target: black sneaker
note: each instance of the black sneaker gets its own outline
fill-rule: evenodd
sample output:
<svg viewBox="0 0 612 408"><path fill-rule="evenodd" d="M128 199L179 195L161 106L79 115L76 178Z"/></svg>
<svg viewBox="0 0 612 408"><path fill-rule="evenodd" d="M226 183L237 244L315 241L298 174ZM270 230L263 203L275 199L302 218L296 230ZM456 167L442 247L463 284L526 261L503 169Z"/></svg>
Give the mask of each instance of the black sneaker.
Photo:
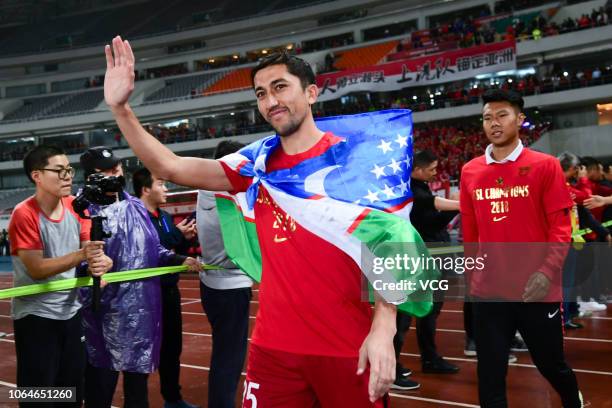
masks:
<svg viewBox="0 0 612 408"><path fill-rule="evenodd" d="M467 339L465 344L464 353L465 356L475 357L477 355L476 348L474 340L470 339Z"/></svg>
<svg viewBox="0 0 612 408"><path fill-rule="evenodd" d="M399 390L415 390L419 388L420 388L420 384L417 382L409 379L405 377L399 377L401 378L396 378L396 379L390 388L392 389Z"/></svg>
<svg viewBox="0 0 612 408"><path fill-rule="evenodd" d="M571 321L566 322L564 326L566 330L573 330L580 329L584 327L582 324Z"/></svg>
<svg viewBox="0 0 612 408"><path fill-rule="evenodd" d="M450 363L446 361L441 357L431 361L424 361L422 364L422 369L423 373L432 374L453 374L459 372L459 367Z"/></svg>
<svg viewBox="0 0 612 408"><path fill-rule="evenodd" d="M514 352L527 352L528 350L527 346L526 345L523 340L516 336L515 336L511 342L510 350Z"/></svg>
<svg viewBox="0 0 612 408"><path fill-rule="evenodd" d="M407 377L411 375L412 373L411 369L401 366L400 366L397 371L397 373L396 373L398 378L401 377Z"/></svg>

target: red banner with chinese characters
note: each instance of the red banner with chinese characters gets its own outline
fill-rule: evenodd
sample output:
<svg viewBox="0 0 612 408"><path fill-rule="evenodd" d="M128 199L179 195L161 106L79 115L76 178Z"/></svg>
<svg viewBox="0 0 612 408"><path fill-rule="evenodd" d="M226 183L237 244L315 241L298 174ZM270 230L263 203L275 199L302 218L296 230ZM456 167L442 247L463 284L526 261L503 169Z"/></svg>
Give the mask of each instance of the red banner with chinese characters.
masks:
<svg viewBox="0 0 612 408"><path fill-rule="evenodd" d="M476 75L516 69L516 46L514 40L461 49L415 58L355 69L318 75L316 81L320 91L319 101L323 101L338 98L351 92L364 91L375 92L396 90L408 87L442 83L475 77Z"/></svg>

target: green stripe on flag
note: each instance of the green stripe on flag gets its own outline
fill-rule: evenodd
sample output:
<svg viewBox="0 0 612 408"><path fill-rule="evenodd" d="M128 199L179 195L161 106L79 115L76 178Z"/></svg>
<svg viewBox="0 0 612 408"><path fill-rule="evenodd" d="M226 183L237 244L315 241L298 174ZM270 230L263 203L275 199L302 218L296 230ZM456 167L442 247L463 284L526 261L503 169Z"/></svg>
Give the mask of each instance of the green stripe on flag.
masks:
<svg viewBox="0 0 612 408"><path fill-rule="evenodd" d="M238 207L233 200L222 197L217 197L216 202L224 244L227 253L232 262L253 279L259 283L261 280L262 266L261 253L259 245L255 223L247 221Z"/></svg>
<svg viewBox="0 0 612 408"><path fill-rule="evenodd" d="M362 219L351 228L352 234L368 247L375 257L386 258L395 258L396 255L420 258L429 256L428 249L420 236L409 221L392 214L377 210L373 210L362 214ZM410 292L406 291L408 301L398 306L398 310L420 317L427 315L432 309L433 296L431 290L420 290L419 282L438 278L440 274L436 269L421 268L413 273L403 269L395 269L391 271L395 282L408 281L413 282L417 290ZM370 300L373 300L373 289L370 284Z"/></svg>

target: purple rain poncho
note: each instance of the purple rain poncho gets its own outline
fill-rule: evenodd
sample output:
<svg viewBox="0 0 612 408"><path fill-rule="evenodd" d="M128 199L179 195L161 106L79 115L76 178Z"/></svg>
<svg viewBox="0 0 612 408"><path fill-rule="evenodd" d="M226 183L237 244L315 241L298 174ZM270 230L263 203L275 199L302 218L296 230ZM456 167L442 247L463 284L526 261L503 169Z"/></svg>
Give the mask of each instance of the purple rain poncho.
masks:
<svg viewBox="0 0 612 408"><path fill-rule="evenodd" d="M99 313L93 313L91 306L91 288L80 289L83 303L82 315L89 363L96 367L120 371L151 373L158 368L161 339L161 300L159 276L141 280L110 284L102 289ZM175 263L177 255L161 246L158 235L142 202L126 193L119 193L124 195L124 199L106 207L91 205L89 209L91 215L103 215L108 218L104 222L104 230L112 234L110 238L105 239L105 252L113 261L113 268L110 272L122 271L155 267Z"/></svg>

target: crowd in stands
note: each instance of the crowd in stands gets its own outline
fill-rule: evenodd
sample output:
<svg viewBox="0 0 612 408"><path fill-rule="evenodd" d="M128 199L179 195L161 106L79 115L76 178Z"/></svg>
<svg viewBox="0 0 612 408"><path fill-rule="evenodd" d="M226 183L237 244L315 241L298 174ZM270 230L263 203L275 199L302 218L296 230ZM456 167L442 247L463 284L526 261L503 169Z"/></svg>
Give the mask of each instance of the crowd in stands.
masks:
<svg viewBox="0 0 612 408"><path fill-rule="evenodd" d="M457 181L463 165L473 158L481 155L489 143L482 130L482 125L478 120L460 125L450 124L427 124L418 124L414 126L414 151L428 149L434 152L439 159L437 181ZM521 139L527 147L539 139L542 134L550 128L550 122L545 122L521 128Z"/></svg>
<svg viewBox="0 0 612 408"><path fill-rule="evenodd" d="M579 18L568 18L560 24L547 21L540 13L528 21L518 18L513 19L503 32L496 31L492 23L489 23L490 19L483 19L484 15L475 19L470 16L456 18L453 22L437 23L428 30L414 31L411 35L409 40L402 41L398 46L398 52L404 51L408 49L418 49L430 47L434 48L442 44L452 48L452 46L465 48L505 40L523 41L532 39L537 40L543 37L556 35L605 25L609 24L612 17L612 8L601 7L597 9L593 9L590 14L584 14Z"/></svg>
<svg viewBox="0 0 612 408"><path fill-rule="evenodd" d="M34 142L28 142L26 143L14 144L4 143L0 144L0 161L21 160L28 151L34 146Z"/></svg>
<svg viewBox="0 0 612 408"><path fill-rule="evenodd" d="M414 31L398 44L397 52L389 56L390 60L410 57L403 52L422 50L425 54L429 48L433 52L461 47L465 48L505 40L521 41L540 38L609 24L612 19L612 2L608 4L576 18L568 18L560 24L548 21L540 14L529 20L514 18L504 31L496 30L486 8L481 11L479 16L475 18L469 15L454 18L452 21L435 23L427 30ZM309 40L291 45L288 50L290 53L299 54L346 46L354 43L353 33L349 33L325 38ZM256 62L263 54L254 51L245 53L204 60L196 62L194 72L233 66ZM144 80L185 74L189 72L186 63L136 71L136 80ZM317 64L319 73L335 71L334 63L337 56L331 50L321 63ZM103 76L98 76L84 82L83 88L99 87L103 85ZM496 14L504 13L505 2L498 2L496 6ZM514 10L524 8L521 4L530 2L522 2L518 5L513 3ZM389 36L394 35L391 31L387 30ZM272 52L276 48L272 47L268 50Z"/></svg>
<svg viewBox="0 0 612 408"><path fill-rule="evenodd" d="M457 180L462 166L473 157L481 154L488 143L482 131L482 125L477 119L459 124L417 124L414 128L414 151L428 149L434 152L439 159L438 175L437 181ZM163 143L168 144L248 134L257 132L272 131L268 124L261 119L250 125L247 120L240 120L220 126L200 126L184 123L177 126L167 127L160 125L146 125L145 129ZM521 131L523 141L527 146L538 140L542 133L550 128L550 122L544 122L524 127ZM4 150L2 154L2 160L21 160L26 152L33 146L33 142L26 145L22 145L12 151ZM81 140L61 143L68 154L78 154L83 152L87 146ZM347 105L343 113L356 113L390 106L368 106L361 104ZM116 129L115 148L126 148L127 144ZM321 115L322 111L318 110L315 115Z"/></svg>
<svg viewBox="0 0 612 408"><path fill-rule="evenodd" d="M482 130L482 123L478 120L467 120L460 124L450 123L429 124L419 123L414 126L414 151L429 149L439 158L438 172L436 181L457 181L463 164L482 153L488 144L487 140ZM374 103L356 102L352 104L344 104L341 110L327 111L320 109L315 110L315 117L327 116L339 114L349 114L382 109L396 108L395 102L389 103L380 102ZM538 140L542 134L551 128L551 123L547 120L540 123L532 124L521 128L521 137L525 145L529 146Z"/></svg>
<svg viewBox="0 0 612 408"><path fill-rule="evenodd" d="M612 18L612 7L602 7L575 19L568 18L560 25L548 21L540 14L527 23L521 19L514 19L511 24L507 26L505 32L498 32L492 25L481 21L489 15L485 11L477 18L467 17L459 17L449 22L435 24L427 30L413 31L406 40L399 42L397 52L430 47L436 47L442 44L454 48L461 47L465 48L505 40L514 40L521 41L540 38L609 24ZM288 52L299 54L347 46L354 43L354 36L350 33L325 38L305 41L294 45ZM200 61L196 66L196 71L213 69L255 62L262 56L258 53L252 52L232 58L222 58ZM147 70L147 72L136 77L140 79L156 78L187 73L186 65L181 65L180 69L175 66ZM329 72L334 70L334 53L330 52L326 57L324 63L319 68L319 72Z"/></svg>
<svg viewBox="0 0 612 408"><path fill-rule="evenodd" d="M608 66L599 67L599 66L569 70L565 70L559 66L554 66L548 76L540 78L534 74L522 76L507 76L495 79L471 80L458 81L433 87L407 88L391 93L391 102L386 103L379 106L375 104L376 108L382 109L389 108L407 108L417 112L470 104L480 103L480 97L485 91L493 87L515 90L526 96L537 94L556 92L565 90L612 83L612 67ZM334 103L329 103L330 107L324 109L325 114L321 113L320 116L348 113ZM371 106L363 107L366 111L371 109Z"/></svg>

